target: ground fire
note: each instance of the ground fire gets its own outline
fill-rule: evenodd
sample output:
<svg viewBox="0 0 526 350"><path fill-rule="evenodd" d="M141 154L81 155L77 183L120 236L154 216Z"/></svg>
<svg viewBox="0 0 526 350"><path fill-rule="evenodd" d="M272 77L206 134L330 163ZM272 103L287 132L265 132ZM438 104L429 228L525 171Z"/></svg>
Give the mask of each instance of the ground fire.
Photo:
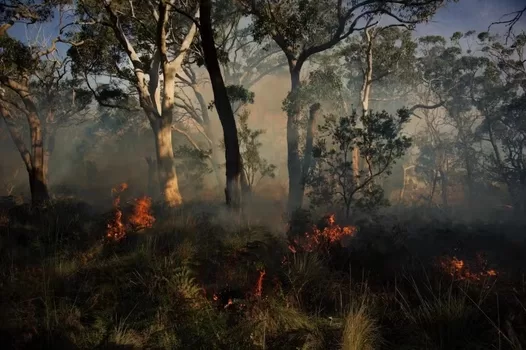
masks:
<svg viewBox="0 0 526 350"><path fill-rule="evenodd" d="M311 232L305 232L304 237L296 238L293 241L288 247L292 253L296 253L299 248L308 252L314 251L318 247L326 243L333 244L331 243L341 242L344 237L351 237L355 235L357 231L357 228L353 226L340 226L335 223L335 214L331 214L325 218L327 226L321 230L316 226L313 227Z"/></svg>
<svg viewBox="0 0 526 350"><path fill-rule="evenodd" d="M454 256L452 257L443 257L439 259L439 263L440 267L452 277L459 280L467 280L473 282L477 282L489 277L493 277L497 276L497 272L493 269L488 269L486 260L482 258L482 255L478 252L476 261L473 268L468 267L464 260L461 260Z"/></svg>
<svg viewBox="0 0 526 350"><path fill-rule="evenodd" d="M130 224L132 225L135 230L139 230L152 227L155 219L151 213L151 198L147 197L142 197L135 200L133 213L129 220Z"/></svg>
<svg viewBox="0 0 526 350"><path fill-rule="evenodd" d="M115 197L113 201L114 216L107 225L106 237L111 240L116 241L120 241L126 236L126 232L131 230L136 231L152 227L155 219L151 213L151 198L145 196L134 200L132 215L128 219L128 224L124 224L122 209L120 207L121 195L128 187L127 183L123 183L112 189L112 193Z"/></svg>

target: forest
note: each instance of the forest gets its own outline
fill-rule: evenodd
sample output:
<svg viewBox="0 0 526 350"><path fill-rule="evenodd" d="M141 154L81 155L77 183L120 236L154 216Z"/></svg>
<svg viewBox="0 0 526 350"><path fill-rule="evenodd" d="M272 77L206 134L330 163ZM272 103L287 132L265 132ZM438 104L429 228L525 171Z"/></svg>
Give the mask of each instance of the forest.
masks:
<svg viewBox="0 0 526 350"><path fill-rule="evenodd" d="M496 6L494 0L141 0L0 0L0 346L4 349L407 349L453 350L458 349L526 350L526 9L523 2L510 0L512 11L490 12L487 23L477 23L475 6ZM455 15L479 29L458 30L452 26L435 31L437 19ZM454 11L469 2L470 19Z"/></svg>

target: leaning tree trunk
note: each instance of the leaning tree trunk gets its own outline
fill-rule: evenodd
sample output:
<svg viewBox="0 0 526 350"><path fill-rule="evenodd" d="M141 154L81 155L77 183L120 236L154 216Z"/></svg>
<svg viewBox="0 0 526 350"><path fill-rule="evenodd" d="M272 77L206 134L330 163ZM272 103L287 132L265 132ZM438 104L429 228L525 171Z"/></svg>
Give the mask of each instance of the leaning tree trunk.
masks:
<svg viewBox="0 0 526 350"><path fill-rule="evenodd" d="M245 190L246 182L242 170L242 161L240 151L236 125L233 111L229 99L226 87L220 69L214 38L211 19L211 0L201 0L200 5L201 23L200 32L202 43L205 64L209 74L214 95L215 105L222 125L224 138L226 165L226 183L225 194L227 204L238 208L241 204L241 198L242 186Z"/></svg>

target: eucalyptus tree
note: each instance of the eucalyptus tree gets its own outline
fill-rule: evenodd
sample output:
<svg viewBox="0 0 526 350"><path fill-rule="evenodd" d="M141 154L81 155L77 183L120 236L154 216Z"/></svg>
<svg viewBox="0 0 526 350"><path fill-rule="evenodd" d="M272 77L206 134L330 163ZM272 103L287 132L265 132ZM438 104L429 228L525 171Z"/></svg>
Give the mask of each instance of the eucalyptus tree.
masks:
<svg viewBox="0 0 526 350"><path fill-rule="evenodd" d="M269 37L273 39L282 51L287 60L291 82L289 101L293 101L301 86L301 75L302 69L309 58L314 55L332 48L353 33L377 24L376 18L381 15L390 17L398 22L413 24L428 18L448 0L425 1L413 0L394 1L378 0L346 1L334 0L313 1L303 0L271 1L243 0L240 2L246 14L251 15L253 20L252 30L255 40L262 40ZM299 129L298 122L300 111L299 107L292 103L287 110L287 147L289 182L289 190L288 207L290 211L301 207L303 194L301 185L302 171L302 166L299 149Z"/></svg>
<svg viewBox="0 0 526 350"><path fill-rule="evenodd" d="M226 0L214 6L213 15L214 38L216 42L216 48L218 52L218 58L225 85L232 88L241 87L248 90L267 76L279 73L287 65L281 54L280 50L271 39L267 43L260 44L254 41L248 28L244 27L242 21L243 17L231 1ZM209 159L216 177L218 184L223 184L218 174L221 162L218 156L218 145L221 143L212 127L210 116L213 103L205 100L204 89L211 82L199 73L199 65L204 63L204 57L201 49L196 53L195 64L184 64L182 73L178 74L180 93L176 98L176 105L182 112L199 130L201 135L210 149L211 153Z"/></svg>
<svg viewBox="0 0 526 350"><path fill-rule="evenodd" d="M489 143L493 152L489 156L489 169L496 179L506 184L515 209L519 213L523 214L526 210L526 129L525 124L526 116L525 112L526 100L526 34L511 35L512 41L507 43L503 38L487 33L480 33L478 37L483 45L482 51L486 54L486 59L479 62L480 73L474 78L471 87L471 97L474 104L483 117L483 122L479 128L484 140Z"/></svg>
<svg viewBox="0 0 526 350"><path fill-rule="evenodd" d="M0 34L0 112L28 171L32 204L38 206L49 200L49 194L47 177L48 159L53 146L52 138L55 131L57 122L68 119L79 110L70 103L63 105L65 94L81 93L66 76L67 64L56 54L57 44L62 39L58 36L49 42L26 42L11 36L8 29L18 24L39 24L51 20L56 9L61 14L61 5L66 5L68 1L49 1L43 2L18 0L2 3ZM25 116L29 133L30 147L27 146L19 116ZM82 110L89 101L81 97L82 102L77 105Z"/></svg>
<svg viewBox="0 0 526 350"><path fill-rule="evenodd" d="M71 34L84 44L75 46L68 52L74 61L73 73L82 78L100 104L117 108L127 108L129 99L136 99L147 118L154 134L157 166L160 188L165 204L171 207L180 205L183 199L180 193L175 163L172 141L172 123L174 118L176 77L189 53L197 33L196 18L199 14L198 4L194 1L185 2L143 1L79 0L76 5L77 20L71 27Z"/></svg>

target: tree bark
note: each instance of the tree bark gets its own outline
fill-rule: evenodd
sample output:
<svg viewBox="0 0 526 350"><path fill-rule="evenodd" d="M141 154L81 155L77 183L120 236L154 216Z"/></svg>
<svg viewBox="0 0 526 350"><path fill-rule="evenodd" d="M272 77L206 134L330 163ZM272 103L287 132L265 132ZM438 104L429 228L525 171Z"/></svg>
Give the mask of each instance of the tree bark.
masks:
<svg viewBox="0 0 526 350"><path fill-rule="evenodd" d="M55 147L55 141L56 139L55 130L51 130L51 128L49 125L46 127L45 138L45 142L44 142L46 146L44 152L44 175L47 182L49 183L49 164L52 153L53 154Z"/></svg>
<svg viewBox="0 0 526 350"><path fill-rule="evenodd" d="M474 203L474 193L475 195L474 188L473 169L473 165L470 158L466 150L465 153L466 151L465 157L466 173L466 177L467 193L466 191L467 200L469 207L473 207Z"/></svg>
<svg viewBox="0 0 526 350"><path fill-rule="evenodd" d="M221 179L219 171L220 167L220 162L218 159L218 154L216 144L215 134L213 132L211 127L210 118L208 112L208 107L204 98L199 88L194 84L192 87L197 99L200 106L203 123L203 128L206 135L211 142L211 150L210 161L218 186L221 187L224 185Z"/></svg>
<svg viewBox="0 0 526 350"><path fill-rule="evenodd" d="M441 182L441 191L442 203L445 209L446 208L448 207L448 191L447 193L448 182L447 177L445 171L441 170L439 170Z"/></svg>
<svg viewBox="0 0 526 350"><path fill-rule="evenodd" d="M30 180L32 199L32 204L38 206L49 200L49 195L45 173L46 163L44 153L44 146L42 128L40 120L36 112L30 111L28 114L29 127L30 125L32 170L30 174Z"/></svg>
<svg viewBox="0 0 526 350"><path fill-rule="evenodd" d="M321 107L319 103L316 103L310 106L309 117L307 128L307 131L305 149L303 160L302 171L301 195L300 199L300 203L304 202L303 201L305 188L306 183L312 163L313 155L314 134L315 122L318 118L321 110L320 107Z"/></svg>
<svg viewBox="0 0 526 350"><path fill-rule="evenodd" d="M226 169L226 183L225 194L227 205L240 208L242 188L246 186L246 182L242 170L242 161L240 152L235 119L219 64L212 26L211 13L211 0L201 0L200 5L201 21L200 32L202 43L205 64L209 74L214 95L215 105L222 125L225 147Z"/></svg>
<svg viewBox="0 0 526 350"><path fill-rule="evenodd" d="M10 112L1 102L0 105L0 113L5 121L12 138L26 166L28 172L32 204L35 208L50 200L45 173L46 162L44 155L44 146L40 121L37 114L33 112L27 112L27 119L30 127L31 145L31 153L27 148Z"/></svg>
<svg viewBox="0 0 526 350"><path fill-rule="evenodd" d="M300 113L300 109L299 102L296 95L298 94L301 87L300 78L301 66L294 60L289 60L289 69L291 80L291 87L290 96L292 105L287 114L287 147L289 182L288 207L288 212L291 213L302 207L303 194L301 161L299 151L299 130L298 121Z"/></svg>
<svg viewBox="0 0 526 350"><path fill-rule="evenodd" d="M179 189L172 143L172 138L171 121L166 119L160 119L157 123L157 125L152 125L152 128L155 140L155 146L160 190L165 204L170 207L175 207L182 204L182 197Z"/></svg>
<svg viewBox="0 0 526 350"><path fill-rule="evenodd" d="M181 44L177 57L171 61L168 60L167 37L167 32L166 28L172 5L167 2L159 1L159 13L155 16L157 21L156 46L149 74L149 82L146 81L146 73L143 69L143 63L139 55L128 38L119 20L119 16L112 7L110 2L105 2L104 7L109 16L109 24L113 31L117 40L131 62L136 80L136 86L139 96L140 105L148 118L154 134L158 169L159 183L165 204L171 207L182 204L182 199L179 189L172 144L171 126L174 103L175 85L175 76L181 68L182 63L197 31L195 22L190 28ZM159 74L161 68L163 73L163 97L161 102L161 94Z"/></svg>
<svg viewBox="0 0 526 350"><path fill-rule="evenodd" d="M366 28L365 33L367 42L366 53L366 67L364 73L362 88L360 93L362 109L362 113L365 114L369 113L369 109L370 97L372 88L373 70L373 39L374 41L373 32L373 28ZM355 178L359 179L361 166L360 161L360 150L356 147L354 147L352 155L353 173ZM371 186L373 183L371 180Z"/></svg>

